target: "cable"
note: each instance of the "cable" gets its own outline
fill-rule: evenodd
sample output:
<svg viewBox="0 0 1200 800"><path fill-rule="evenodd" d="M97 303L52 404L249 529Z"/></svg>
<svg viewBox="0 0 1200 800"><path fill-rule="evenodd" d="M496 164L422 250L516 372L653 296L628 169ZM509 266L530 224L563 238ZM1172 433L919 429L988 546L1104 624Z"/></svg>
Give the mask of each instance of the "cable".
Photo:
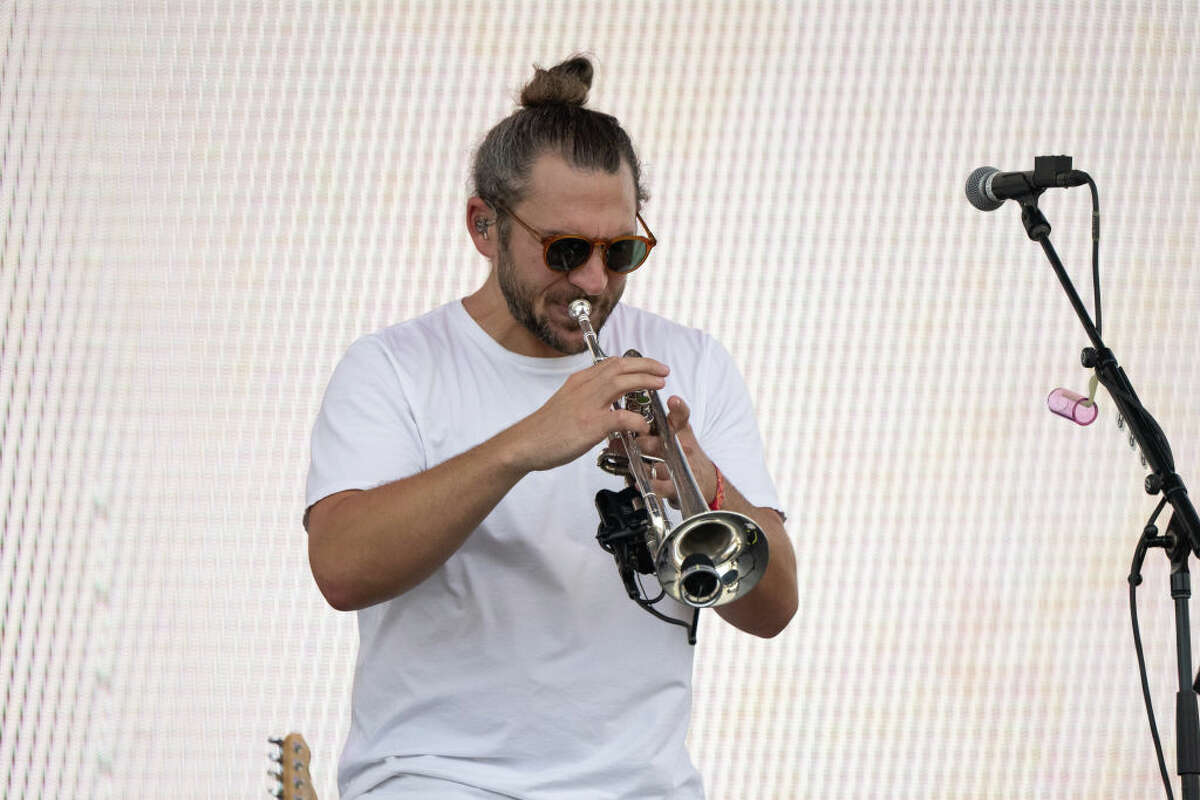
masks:
<svg viewBox="0 0 1200 800"><path fill-rule="evenodd" d="M1159 503L1146 525L1137 545L1130 573L1128 577L1131 616L1135 648L1137 656L1144 700L1161 776L1168 800L1174 800L1173 794L1154 713L1138 620L1136 598L1136 588L1142 582L1141 567L1148 548L1157 537L1157 529L1153 524L1166 504L1165 496Z"/></svg>
<svg viewBox="0 0 1200 800"><path fill-rule="evenodd" d="M1095 324L1097 335L1101 334L1102 328L1101 292L1100 287L1099 260L1100 214L1098 188L1093 179L1088 174L1087 181L1091 192L1093 213L1092 238L1093 286L1094 290Z"/></svg>

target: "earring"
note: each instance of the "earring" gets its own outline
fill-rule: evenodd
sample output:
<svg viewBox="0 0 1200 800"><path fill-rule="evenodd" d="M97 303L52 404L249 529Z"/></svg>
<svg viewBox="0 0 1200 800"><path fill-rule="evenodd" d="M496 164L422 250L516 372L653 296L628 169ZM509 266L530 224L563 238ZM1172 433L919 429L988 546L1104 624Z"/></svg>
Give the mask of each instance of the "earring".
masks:
<svg viewBox="0 0 1200 800"><path fill-rule="evenodd" d="M488 229L495 221L482 218L476 218L474 224L476 231L481 234L484 239L488 239Z"/></svg>

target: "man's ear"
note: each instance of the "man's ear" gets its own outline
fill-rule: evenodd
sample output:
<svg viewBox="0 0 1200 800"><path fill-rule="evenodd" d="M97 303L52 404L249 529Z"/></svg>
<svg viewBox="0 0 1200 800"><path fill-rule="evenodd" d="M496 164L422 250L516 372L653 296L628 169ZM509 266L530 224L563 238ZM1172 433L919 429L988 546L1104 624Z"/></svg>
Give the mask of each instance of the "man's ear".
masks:
<svg viewBox="0 0 1200 800"><path fill-rule="evenodd" d="M469 234L477 251L490 260L494 259L498 254L499 246L495 211L483 200L476 195L468 199L466 221Z"/></svg>

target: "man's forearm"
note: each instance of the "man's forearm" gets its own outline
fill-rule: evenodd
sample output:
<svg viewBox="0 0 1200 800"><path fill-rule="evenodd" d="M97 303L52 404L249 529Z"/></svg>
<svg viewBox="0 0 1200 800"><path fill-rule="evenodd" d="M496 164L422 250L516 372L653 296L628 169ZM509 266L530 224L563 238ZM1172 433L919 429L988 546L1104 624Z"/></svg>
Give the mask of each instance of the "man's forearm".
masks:
<svg viewBox="0 0 1200 800"><path fill-rule="evenodd" d="M371 490L343 492L328 497L311 506L308 518L310 564L319 587L332 606L341 610L359 609L387 600L413 588L440 567L459 547L507 493L528 471L553 469L575 460L616 430L631 430L648 435L650 426L638 412L612 409L613 400L632 390L661 388L669 371L664 365L647 358L615 358L572 374L540 409L482 444L425 472Z"/></svg>
<svg viewBox="0 0 1200 800"><path fill-rule="evenodd" d="M452 555L527 471L511 457L516 450L514 429L508 429L474 448L424 472L369 490L340 492L314 504L308 518L310 563L316 582L329 603L339 610L357 610L396 597L423 581Z"/></svg>
<svg viewBox="0 0 1200 800"><path fill-rule="evenodd" d="M773 637L783 630L796 612L798 603L795 555L779 515L773 509L753 506L731 484L726 483L724 508L746 515L755 521L767 537L768 549L768 567L756 586L746 595L734 602L714 609L723 619L741 630L762 637Z"/></svg>

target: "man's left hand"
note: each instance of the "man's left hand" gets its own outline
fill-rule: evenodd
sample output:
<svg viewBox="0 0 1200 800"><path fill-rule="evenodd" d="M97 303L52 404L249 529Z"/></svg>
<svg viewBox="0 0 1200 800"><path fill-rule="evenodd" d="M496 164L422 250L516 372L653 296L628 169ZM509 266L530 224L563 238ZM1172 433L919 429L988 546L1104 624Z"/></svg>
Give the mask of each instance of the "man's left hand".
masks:
<svg viewBox="0 0 1200 800"><path fill-rule="evenodd" d="M723 619L739 629L761 637L773 637L784 629L798 608L798 599L795 554L779 513L772 508L753 506L726 477L724 484L723 508L748 516L757 524L767 538L770 554L766 570L754 589L734 602L723 605L715 609ZM716 493L716 468L699 445L689 422L690 409L679 396L671 396L668 401L668 422L675 433L706 503L711 503ZM678 509L676 491L664 464L657 464L657 474L651 481L657 495ZM661 458L663 454L663 442L660 436L640 435L636 441L645 454Z"/></svg>
<svg viewBox="0 0 1200 800"><path fill-rule="evenodd" d="M701 448L690 425L690 409L680 396L671 396L667 403L669 427L674 431L706 503L711 503L716 493L716 468ZM648 466L652 479L652 487L657 495L668 502L674 508L679 509L676 489L665 463L656 463ZM661 459L665 457L662 435L647 436L641 435L635 440L643 454Z"/></svg>

